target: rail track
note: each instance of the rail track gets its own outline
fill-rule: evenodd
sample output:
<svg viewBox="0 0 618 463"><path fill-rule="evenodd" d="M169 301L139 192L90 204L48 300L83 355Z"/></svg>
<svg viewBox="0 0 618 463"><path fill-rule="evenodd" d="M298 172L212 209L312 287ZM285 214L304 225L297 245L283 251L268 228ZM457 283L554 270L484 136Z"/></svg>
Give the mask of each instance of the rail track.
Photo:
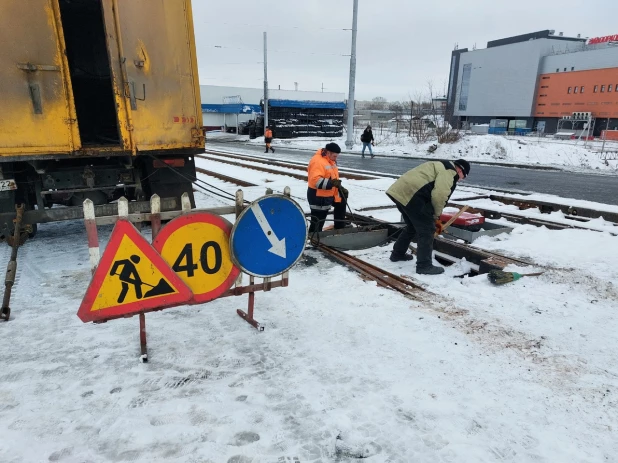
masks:
<svg viewBox="0 0 618 463"><path fill-rule="evenodd" d="M421 300L424 298L425 288L412 280L394 274L342 251L331 248L320 243L317 247L322 252L363 275L364 278L375 281L378 285L390 288L402 294L407 297L417 300Z"/></svg>
<svg viewBox="0 0 618 463"><path fill-rule="evenodd" d="M345 252L317 243L315 247L331 258L360 273L363 279L375 281L378 285L389 288L415 300L422 300L426 295L426 289L410 277L399 276ZM533 262L509 257L493 252L482 250L469 245L438 237L434 243L437 259L444 264L450 265L464 258L473 266L472 274L484 273L495 268L503 268L508 265L526 266L535 264ZM279 170L275 167L293 168L295 170L304 170L305 166L279 161L272 162L261 158L257 163L252 156L230 155L231 160L225 159L225 154L217 153L216 157L200 156L201 158L254 170L264 171L306 180L306 176ZM567 225L555 222L535 219L511 213L502 213L502 217L520 223L528 223L555 229L568 228L586 228L578 225ZM354 213L348 215L348 219L357 226L380 225L389 229L389 235L395 234L402 225L389 223L364 215ZM200 167L197 172L240 186L247 187L259 186L254 183ZM460 204L488 198L488 195L477 195L461 198L450 205L461 208ZM476 211L495 217L498 213L491 210L476 209ZM393 206L366 208L360 211L366 211L390 208ZM378 178L361 174L363 179ZM242 161L256 163L251 165L243 165ZM263 167L264 163L272 167Z"/></svg>
<svg viewBox="0 0 618 463"><path fill-rule="evenodd" d="M474 186L474 193L470 196L451 200L447 206L460 208L467 204L470 208L470 212L482 214L485 218L494 219L504 218L518 224L531 224L537 226L545 226L551 229L571 229L596 230L596 228L585 226L588 221L602 217L617 226L616 232L609 232L618 235L618 212L597 210L561 203L555 203L527 198L525 194L505 191L500 195L494 194L495 190L489 190ZM267 158L249 155L244 155L215 150L207 150L206 155L197 155L198 158L258 171L287 176L306 181L308 176L297 171L306 171L306 164L290 161L271 160ZM361 172L350 169L340 168L340 176L345 179L362 180L373 180L383 178L397 178L397 175ZM494 203L517 206L520 210L537 209L543 214L547 214L548 218L531 217L524 212L505 211L498 205L493 206L481 205L475 202L488 199ZM249 182L212 172L208 175L242 186L257 186ZM393 204L360 209L359 212L394 208ZM549 213L559 211L564 213L563 220L552 220ZM362 185L355 185L360 187L381 191L374 187ZM486 194L479 194L479 190L489 192ZM462 186L459 190L465 190L469 186ZM288 170L282 170L276 168L283 168Z"/></svg>

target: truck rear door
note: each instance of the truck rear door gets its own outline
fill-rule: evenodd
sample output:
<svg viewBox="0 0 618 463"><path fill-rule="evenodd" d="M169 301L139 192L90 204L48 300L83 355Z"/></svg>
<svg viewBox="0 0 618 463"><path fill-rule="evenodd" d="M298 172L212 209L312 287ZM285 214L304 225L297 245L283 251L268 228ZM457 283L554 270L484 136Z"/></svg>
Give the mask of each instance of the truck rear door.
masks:
<svg viewBox="0 0 618 463"><path fill-rule="evenodd" d="M62 52L64 48L62 29L56 0L3 0L0 5L0 77L0 156L7 156L42 153L68 153L79 147L76 119L66 57Z"/></svg>
<svg viewBox="0 0 618 463"><path fill-rule="evenodd" d="M130 128L133 148L140 151L188 148L203 148L203 140L199 131L202 121L192 16L190 0L167 0L163 1L141 0L103 0L104 11L111 65L118 94L123 95L125 99L126 126Z"/></svg>

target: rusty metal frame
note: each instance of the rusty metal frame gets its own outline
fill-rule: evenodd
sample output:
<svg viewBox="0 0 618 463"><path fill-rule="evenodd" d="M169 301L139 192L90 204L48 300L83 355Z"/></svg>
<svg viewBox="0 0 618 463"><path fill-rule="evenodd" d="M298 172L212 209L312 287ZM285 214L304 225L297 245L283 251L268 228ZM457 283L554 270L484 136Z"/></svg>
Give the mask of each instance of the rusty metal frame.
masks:
<svg viewBox="0 0 618 463"><path fill-rule="evenodd" d="M327 246L321 244L316 247L324 253L332 257L368 278L374 280L381 286L390 288L395 290L407 297L417 300L424 299L419 295L427 290L412 280L393 274L344 252L336 250Z"/></svg>
<svg viewBox="0 0 618 463"><path fill-rule="evenodd" d="M28 210L24 212L22 224L30 224L82 219L84 218L84 211L82 206L73 206L71 207L62 207L50 209L38 210ZM95 214L100 217L109 216L117 216L118 212L118 203L104 204L106 205L95 206ZM141 214L150 212L150 201L135 201L129 203L129 214ZM173 211L179 208L178 199L172 198L162 198L162 208L166 211ZM8 223L15 219L15 213L0 213L0 223Z"/></svg>
<svg viewBox="0 0 618 463"><path fill-rule="evenodd" d="M0 320L9 321L11 312L10 305L9 305L13 287L15 283L17 268L17 254L20 243L21 224L25 206L24 204L16 205L16 217L14 220L14 232L11 247L12 247L10 260L7 266L7 270L5 278L5 293L4 291L2 306L0 310Z"/></svg>
<svg viewBox="0 0 618 463"><path fill-rule="evenodd" d="M571 206L564 204L560 204L543 201L526 199L512 198L500 195L489 195L489 199L501 202L505 204L514 205L521 209L532 208L539 208L542 213L547 213L559 211L569 215L590 218L598 218L602 217L606 220L618 223L618 213L614 213L607 211L602 211L575 206Z"/></svg>

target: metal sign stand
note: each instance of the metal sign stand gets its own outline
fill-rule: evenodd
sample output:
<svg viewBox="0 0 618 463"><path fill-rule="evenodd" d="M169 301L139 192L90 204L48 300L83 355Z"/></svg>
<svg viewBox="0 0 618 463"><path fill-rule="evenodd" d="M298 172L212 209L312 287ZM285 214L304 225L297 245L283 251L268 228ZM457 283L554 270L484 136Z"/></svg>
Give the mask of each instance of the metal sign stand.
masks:
<svg viewBox="0 0 618 463"><path fill-rule="evenodd" d="M99 264L100 254L97 224L113 224L121 218L139 224L144 221L151 221L152 243L162 229L161 223L163 219L168 220L182 214L192 212L189 197L186 193L181 197L182 211L161 212L161 200L157 194L153 195L150 200L151 208L151 213L141 213L129 214L129 202L125 197L118 199L118 216L95 217L95 206L90 199L85 200L83 205L85 225L88 241L91 269L93 276ZM255 284L255 276L250 276L248 286L242 286L242 272L238 277L235 287L228 290L219 297L239 296L245 294L249 295L248 300L247 313L240 309L237 310L238 315L258 330L263 332L264 328L254 317L255 291L269 291L273 288L289 286L289 271L284 271L279 280L273 281L269 278L264 278L262 283ZM144 363L148 362L147 335L145 317L145 312L136 312L125 316L128 317L139 314L140 346L140 360ZM204 212L223 215L235 212L237 218L245 207L242 190L237 190L235 207L217 208L202 210ZM290 198L290 190L287 186L283 193ZM95 323L103 323L108 321L107 319L95 320ZM273 194L272 190L268 189L266 194ZM196 303L189 301L188 306ZM167 307L163 308L153 310L162 310Z"/></svg>
<svg viewBox="0 0 618 463"><path fill-rule="evenodd" d="M88 199L83 203L85 224L88 240L91 269L93 275L100 261L100 254L97 227L94 205L92 201ZM151 211L147 219L151 221L152 243L161 229L161 201L159 196L155 194L150 199ZM140 358L143 363L148 363L147 335L145 318L145 314L142 311L139 316L140 352ZM132 221L129 213L128 200L123 197L118 200L118 214L117 218L125 218ZM177 213L177 215L191 211L191 207L188 195L184 193L181 199L182 211ZM140 225L142 217L135 221ZM100 322L103 324L106 320Z"/></svg>
<svg viewBox="0 0 618 463"><path fill-rule="evenodd" d="M281 274L281 279L273 282L270 278L264 278L262 284L255 284L255 276L249 275L249 286L238 286L224 294L222 297L233 295L238 295L248 293L248 303L247 312L237 308L237 314L259 331L264 331L264 326L254 319L255 291L269 291L275 287L287 287L289 283L289 270ZM237 219L244 208L244 196L242 190L238 190L236 194L236 215ZM290 191L289 187L285 187L284 192L285 196L290 197ZM266 195L273 194L273 189L266 189ZM242 279L240 275L239 281Z"/></svg>

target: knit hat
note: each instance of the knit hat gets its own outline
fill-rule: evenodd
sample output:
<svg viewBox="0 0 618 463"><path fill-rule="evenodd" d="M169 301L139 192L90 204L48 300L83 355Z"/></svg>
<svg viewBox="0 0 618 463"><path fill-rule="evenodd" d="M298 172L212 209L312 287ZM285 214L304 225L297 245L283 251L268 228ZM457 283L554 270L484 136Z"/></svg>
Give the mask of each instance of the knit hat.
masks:
<svg viewBox="0 0 618 463"><path fill-rule="evenodd" d="M333 153L337 153L337 154L341 152L341 149L338 144L332 142L327 144L326 143L325 150L329 151Z"/></svg>
<svg viewBox="0 0 618 463"><path fill-rule="evenodd" d="M452 162L457 166L461 168L464 173L464 177L468 177L470 170L470 166L469 162L463 159L459 159Z"/></svg>

